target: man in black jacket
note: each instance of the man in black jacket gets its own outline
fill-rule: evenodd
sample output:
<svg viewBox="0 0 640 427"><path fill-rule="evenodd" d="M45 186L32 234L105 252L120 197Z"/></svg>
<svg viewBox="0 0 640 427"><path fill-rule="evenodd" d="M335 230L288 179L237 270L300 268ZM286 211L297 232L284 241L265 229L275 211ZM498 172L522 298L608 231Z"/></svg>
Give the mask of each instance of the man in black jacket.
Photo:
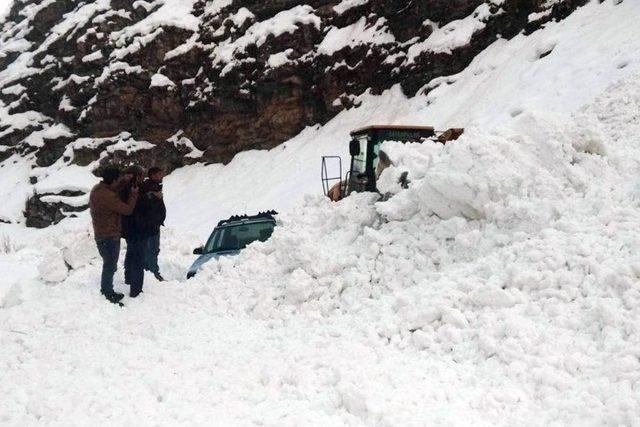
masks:
<svg viewBox="0 0 640 427"><path fill-rule="evenodd" d="M164 279L160 273L158 262L158 257L160 250L160 227L163 225L166 218L166 207L164 203L162 189L162 183L164 175L164 171L158 167L151 167L148 172L148 178L144 181L141 192L147 211L147 218L145 230L145 269L153 273L157 280L164 281Z"/></svg>
<svg viewBox="0 0 640 427"><path fill-rule="evenodd" d="M149 219L148 208L148 204L143 192L141 191L131 215L122 217L122 235L125 239L127 244L127 249L124 263L125 283L130 284L130 297L135 298L142 292L143 288L145 255L145 232ZM125 169L124 174L128 179L128 183L122 190L120 195L123 200L128 198L128 193L134 188L141 187L144 176L144 169L139 166L135 165Z"/></svg>

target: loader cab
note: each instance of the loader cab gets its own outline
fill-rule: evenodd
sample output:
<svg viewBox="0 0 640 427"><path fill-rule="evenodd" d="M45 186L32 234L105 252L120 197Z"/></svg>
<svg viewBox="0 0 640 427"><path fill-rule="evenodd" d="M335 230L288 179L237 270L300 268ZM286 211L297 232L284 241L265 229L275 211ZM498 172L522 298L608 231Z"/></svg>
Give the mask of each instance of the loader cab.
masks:
<svg viewBox="0 0 640 427"><path fill-rule="evenodd" d="M351 160L351 166L346 180L347 188L346 194L353 192L376 191L377 168L381 159L380 148L384 141L415 142L419 142L435 136L434 127L382 126L369 126L351 132L350 152Z"/></svg>
<svg viewBox="0 0 640 427"><path fill-rule="evenodd" d="M321 173L324 193L333 200L338 200L354 192L377 191L376 181L383 169L389 166L390 162L386 155L379 150L384 141L415 142L431 141L444 143L450 140L455 139L462 134L463 129L450 129L444 132L437 132L432 126L385 126L375 125L354 130L350 134L351 139L349 143L350 164L346 176L342 176L342 159L338 156L323 156L322 161L322 169Z"/></svg>

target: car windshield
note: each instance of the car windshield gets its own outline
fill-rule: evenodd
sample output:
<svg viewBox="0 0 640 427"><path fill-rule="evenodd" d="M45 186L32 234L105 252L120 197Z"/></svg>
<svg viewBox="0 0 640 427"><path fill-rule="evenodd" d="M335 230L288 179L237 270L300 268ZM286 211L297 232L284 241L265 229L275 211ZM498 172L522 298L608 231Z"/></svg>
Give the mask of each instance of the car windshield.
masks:
<svg viewBox="0 0 640 427"><path fill-rule="evenodd" d="M255 241L267 241L273 232L274 226L273 222L266 221L264 222L259 222L227 226L220 228L216 228L211 235L204 249L204 253L211 253L224 251L244 249L246 246Z"/></svg>

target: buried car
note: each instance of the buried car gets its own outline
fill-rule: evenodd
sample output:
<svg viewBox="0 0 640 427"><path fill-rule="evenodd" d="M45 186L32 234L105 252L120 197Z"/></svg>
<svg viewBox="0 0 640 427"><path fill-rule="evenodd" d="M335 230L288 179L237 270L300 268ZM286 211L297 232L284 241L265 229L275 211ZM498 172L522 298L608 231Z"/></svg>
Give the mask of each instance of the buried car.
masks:
<svg viewBox="0 0 640 427"><path fill-rule="evenodd" d="M187 273L187 279L192 278L204 264L213 259L217 259L223 256L231 256L239 254L241 250L250 244L256 241L264 242L270 238L276 225L276 221L274 217L278 213L274 211L267 211L251 216L244 215L240 216L232 216L228 219L220 221L214 229L205 245L194 250L193 253L199 256L192 264Z"/></svg>

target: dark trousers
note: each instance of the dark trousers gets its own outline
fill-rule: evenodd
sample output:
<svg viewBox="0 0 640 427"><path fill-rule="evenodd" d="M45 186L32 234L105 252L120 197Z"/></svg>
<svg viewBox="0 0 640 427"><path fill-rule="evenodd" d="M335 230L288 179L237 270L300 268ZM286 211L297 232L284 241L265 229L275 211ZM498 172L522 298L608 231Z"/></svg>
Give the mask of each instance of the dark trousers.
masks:
<svg viewBox="0 0 640 427"><path fill-rule="evenodd" d="M125 282L131 286L130 291L130 296L136 296L143 290L145 250L144 239L136 237L126 239L127 245L127 249L125 259Z"/></svg>
<svg viewBox="0 0 640 427"><path fill-rule="evenodd" d="M106 295L111 295L114 293L113 280L114 275L117 269L117 265L120 249L120 238L96 238L96 242L99 253L103 261L103 264L101 278L101 292Z"/></svg>
<svg viewBox="0 0 640 427"><path fill-rule="evenodd" d="M156 235L148 236L145 240L145 269L155 274L159 274L158 257L160 250L160 236L159 231Z"/></svg>

